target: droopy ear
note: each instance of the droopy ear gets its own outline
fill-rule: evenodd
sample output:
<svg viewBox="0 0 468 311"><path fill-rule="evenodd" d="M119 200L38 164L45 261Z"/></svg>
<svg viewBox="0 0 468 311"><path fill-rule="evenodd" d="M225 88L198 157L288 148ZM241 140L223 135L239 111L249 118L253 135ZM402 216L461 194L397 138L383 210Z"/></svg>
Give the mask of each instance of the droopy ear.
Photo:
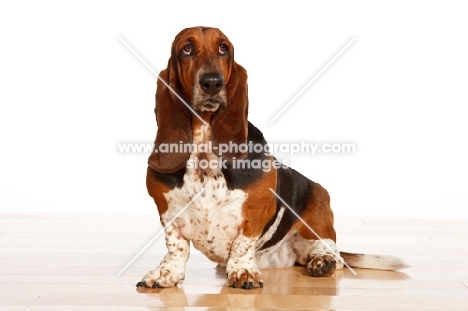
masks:
<svg viewBox="0 0 468 311"><path fill-rule="evenodd" d="M173 93L167 86L158 79L157 83L156 100L156 106L155 111L158 128L155 142L154 143L154 149L147 162L154 170L165 173L172 173L186 166L186 163L190 156L189 152L183 153L180 147L181 144L186 144L191 143L192 139L190 114L184 105ZM175 71L170 60L167 69L160 72L160 78L170 85L173 90L178 91L177 78ZM178 148L170 152L170 144L177 144Z"/></svg>
<svg viewBox="0 0 468 311"><path fill-rule="evenodd" d="M215 117L212 122L212 129L213 145L217 146L224 144L239 146L247 143L248 125L247 117L248 115L248 101L247 78L247 73L245 69L236 63L234 63L232 68L230 77L226 86L227 90L227 104ZM229 150L220 156L230 161L233 158L242 159L247 157L247 152L240 152L238 148L229 148ZM222 150L219 146L218 150Z"/></svg>

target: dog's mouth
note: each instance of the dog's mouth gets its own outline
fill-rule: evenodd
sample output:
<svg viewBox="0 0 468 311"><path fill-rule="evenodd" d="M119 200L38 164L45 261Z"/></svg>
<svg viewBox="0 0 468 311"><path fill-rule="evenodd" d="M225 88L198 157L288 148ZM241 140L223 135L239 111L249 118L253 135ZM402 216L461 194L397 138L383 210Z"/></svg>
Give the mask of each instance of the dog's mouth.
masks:
<svg viewBox="0 0 468 311"><path fill-rule="evenodd" d="M213 112L217 110L221 105L221 104L218 100L211 98L210 98L201 103L200 107L200 111L208 111Z"/></svg>
<svg viewBox="0 0 468 311"><path fill-rule="evenodd" d="M196 108L196 110L200 111L201 112L214 112L221 108L225 107L226 106L226 102L223 97L218 95L219 96L209 96L211 97L203 96L206 98L204 98L200 101L199 102Z"/></svg>

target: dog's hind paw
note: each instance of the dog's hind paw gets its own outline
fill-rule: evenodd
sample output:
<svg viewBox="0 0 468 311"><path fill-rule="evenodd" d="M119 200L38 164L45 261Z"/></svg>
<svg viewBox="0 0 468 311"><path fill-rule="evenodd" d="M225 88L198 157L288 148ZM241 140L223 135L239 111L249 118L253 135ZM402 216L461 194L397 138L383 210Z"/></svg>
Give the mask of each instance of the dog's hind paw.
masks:
<svg viewBox="0 0 468 311"><path fill-rule="evenodd" d="M336 263L335 259L331 256L327 255L323 255L321 256L317 256L313 259L307 263L307 270L309 275L315 277L323 277L330 276L336 269Z"/></svg>

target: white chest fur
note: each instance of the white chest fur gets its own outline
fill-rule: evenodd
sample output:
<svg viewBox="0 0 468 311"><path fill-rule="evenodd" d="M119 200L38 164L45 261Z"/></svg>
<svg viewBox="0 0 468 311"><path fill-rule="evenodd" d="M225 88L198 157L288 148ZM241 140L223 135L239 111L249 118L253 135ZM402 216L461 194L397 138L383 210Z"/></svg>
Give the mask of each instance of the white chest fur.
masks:
<svg viewBox="0 0 468 311"><path fill-rule="evenodd" d="M195 248L199 250L212 260L221 263L225 263L228 259L232 243L238 234L238 228L242 221L242 206L246 198L245 192L238 190L228 190L225 178L220 170L211 170L204 173L192 168L185 173L183 186L169 191L165 196L168 203L168 209L164 216L167 217L173 217L192 200L195 195L204 189L203 193L190 204L186 209L174 222L178 227L183 237L188 240L191 240Z"/></svg>
<svg viewBox="0 0 468 311"><path fill-rule="evenodd" d="M198 193L204 189L203 193L190 204L186 209L174 222L182 236L193 243L194 247L200 251L211 260L221 263L227 263L233 241L239 235L239 226L242 222L242 206L247 196L245 192L238 189L229 191L224 176L220 168L216 167L211 167L207 169L200 169L199 163L200 159L217 160L217 156L212 153L197 154L193 153L190 160L193 166L187 166L182 188L175 188L165 194L168 205L168 210L162 217L168 221L183 209ZM195 136L202 135L204 133L195 131ZM198 140L194 136L194 141Z"/></svg>

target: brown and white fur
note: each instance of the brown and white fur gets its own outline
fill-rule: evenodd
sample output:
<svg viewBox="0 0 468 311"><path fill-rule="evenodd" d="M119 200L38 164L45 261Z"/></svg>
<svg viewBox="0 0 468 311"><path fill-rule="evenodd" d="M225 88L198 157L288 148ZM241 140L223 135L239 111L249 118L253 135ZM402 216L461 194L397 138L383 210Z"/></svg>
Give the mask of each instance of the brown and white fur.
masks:
<svg viewBox="0 0 468 311"><path fill-rule="evenodd" d="M267 144L261 132L247 120L248 105L247 86L247 75L245 69L235 62L233 45L224 34L217 29L204 27L195 27L182 30L175 38L168 66L159 75L171 88L158 80L156 99L156 116L158 127L154 151L149 158L147 174L147 190L156 203L165 232L166 243L168 251L159 266L147 273L136 287L170 287L181 283L185 277L185 267L190 253L190 242L212 261L226 266L227 286L247 288L263 287L261 268L288 267L298 264L304 266L312 277L325 277L342 268L345 262L353 267L394 270L406 267L404 262L392 256L363 255L340 252L337 247L329 194L321 185L310 180L291 168L282 166L273 166L268 170L256 167L238 169L235 162L241 160L262 163L276 163L272 156L264 152L233 150L221 153L219 148L224 144ZM190 144L194 146L211 145L211 150L201 150L197 148L168 153L160 151L162 146L170 144ZM200 166L209 162L220 165ZM180 99L189 104L190 110ZM302 222L295 214L299 216L307 225Z"/></svg>

